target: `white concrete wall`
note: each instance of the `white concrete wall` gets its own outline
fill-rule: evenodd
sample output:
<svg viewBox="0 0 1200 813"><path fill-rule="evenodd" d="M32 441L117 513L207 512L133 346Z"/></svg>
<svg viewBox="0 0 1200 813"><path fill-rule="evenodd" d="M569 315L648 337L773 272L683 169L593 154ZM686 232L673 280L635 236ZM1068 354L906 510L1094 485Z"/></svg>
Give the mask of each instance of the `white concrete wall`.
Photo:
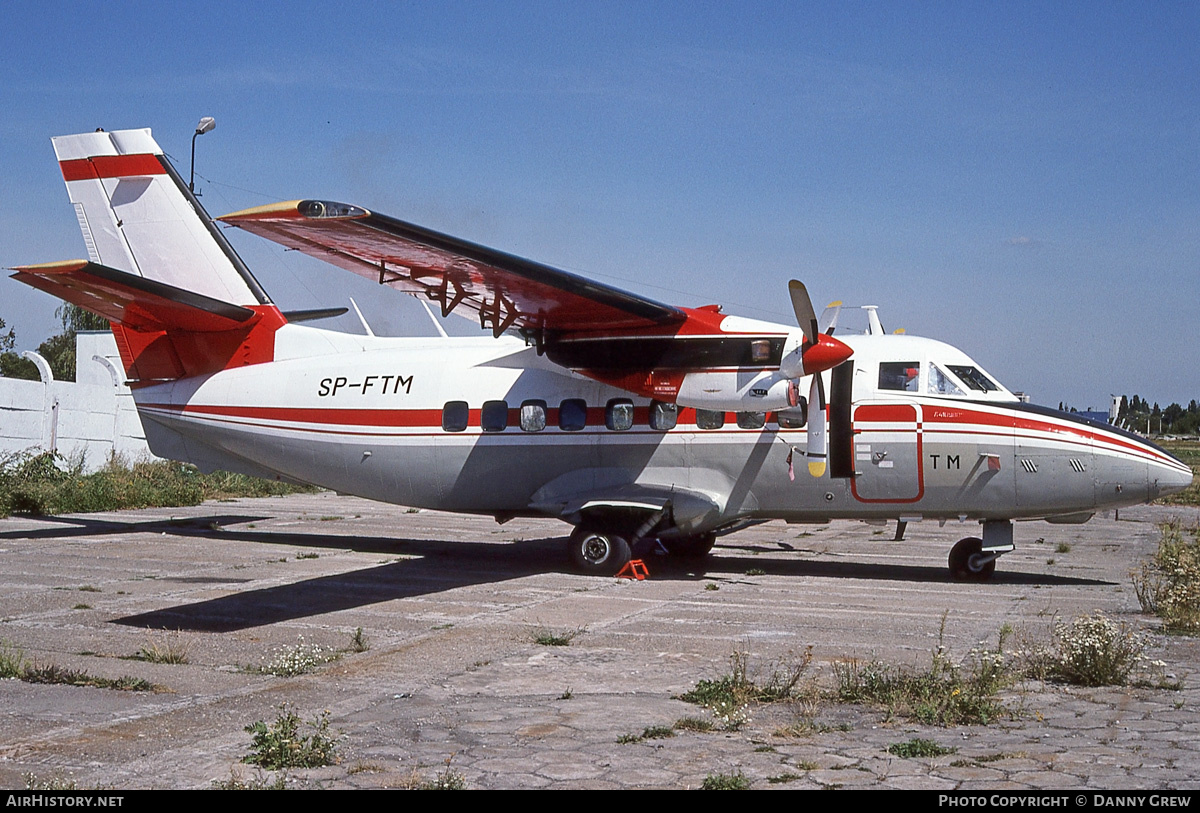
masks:
<svg viewBox="0 0 1200 813"><path fill-rule="evenodd" d="M130 461L152 458L124 376L114 338L109 331L79 332L76 342L77 364L76 382L54 381L35 382L0 377L0 457L27 451L56 450L70 460L83 454L86 472L98 469L115 453ZM45 365L38 365L46 376Z"/></svg>

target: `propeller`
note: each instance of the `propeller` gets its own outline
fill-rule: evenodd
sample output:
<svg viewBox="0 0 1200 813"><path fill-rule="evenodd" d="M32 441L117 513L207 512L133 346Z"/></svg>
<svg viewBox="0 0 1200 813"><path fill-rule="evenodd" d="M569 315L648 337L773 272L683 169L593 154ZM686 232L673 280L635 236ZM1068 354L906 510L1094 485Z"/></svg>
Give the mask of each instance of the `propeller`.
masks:
<svg viewBox="0 0 1200 813"><path fill-rule="evenodd" d="M824 476L827 464L827 406L824 386L820 373L842 363L852 355L852 349L832 336L832 324L829 333L820 333L816 316L806 288L799 280L790 280L789 292L798 325L804 334L804 343L797 353L784 360L780 370L790 377L812 376L808 401L807 432L807 452L809 473L814 477Z"/></svg>

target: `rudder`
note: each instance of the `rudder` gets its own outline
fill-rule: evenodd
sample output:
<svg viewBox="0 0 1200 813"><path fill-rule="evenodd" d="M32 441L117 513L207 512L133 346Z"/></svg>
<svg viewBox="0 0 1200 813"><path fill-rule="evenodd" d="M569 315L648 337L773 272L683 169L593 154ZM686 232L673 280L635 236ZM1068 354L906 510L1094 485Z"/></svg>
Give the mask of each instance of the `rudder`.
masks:
<svg viewBox="0 0 1200 813"><path fill-rule="evenodd" d="M267 305L271 301L180 178L146 128L55 137L51 140L92 262L235 305Z"/></svg>

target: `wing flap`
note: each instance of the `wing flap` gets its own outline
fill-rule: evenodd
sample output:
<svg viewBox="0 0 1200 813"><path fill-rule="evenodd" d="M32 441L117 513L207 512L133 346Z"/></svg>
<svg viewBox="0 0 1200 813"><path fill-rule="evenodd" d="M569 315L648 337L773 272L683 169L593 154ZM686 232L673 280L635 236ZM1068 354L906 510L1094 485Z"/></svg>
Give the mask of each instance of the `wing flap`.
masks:
<svg viewBox="0 0 1200 813"><path fill-rule="evenodd" d="M573 274L350 205L304 199L244 210L217 219L407 293L423 296L441 305L443 315L463 311L478 316L481 326L498 335L511 328L556 332L599 331L628 331L674 325L687 320L682 310L580 277Z"/></svg>
<svg viewBox="0 0 1200 813"><path fill-rule="evenodd" d="M106 318L110 321L140 332L179 330L201 333L225 331L245 326L257 314L254 310L228 303L85 260L68 261L16 267L13 278Z"/></svg>

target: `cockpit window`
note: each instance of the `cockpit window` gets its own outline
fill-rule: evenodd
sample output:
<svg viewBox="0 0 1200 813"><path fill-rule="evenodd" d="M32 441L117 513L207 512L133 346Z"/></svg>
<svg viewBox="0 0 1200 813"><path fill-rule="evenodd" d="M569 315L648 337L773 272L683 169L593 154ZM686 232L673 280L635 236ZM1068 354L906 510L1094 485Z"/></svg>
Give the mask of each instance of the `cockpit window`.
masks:
<svg viewBox="0 0 1200 813"><path fill-rule="evenodd" d="M928 384L930 394L946 395L963 397L967 394L937 365L930 363L929 367Z"/></svg>
<svg viewBox="0 0 1200 813"><path fill-rule="evenodd" d="M983 392L999 391L1000 387L977 368L969 365L947 365L950 371L972 389Z"/></svg>
<svg viewBox="0 0 1200 813"><path fill-rule="evenodd" d="M914 392L919 392L919 383L920 363L916 361L909 362L884 362L879 365L878 389Z"/></svg>

